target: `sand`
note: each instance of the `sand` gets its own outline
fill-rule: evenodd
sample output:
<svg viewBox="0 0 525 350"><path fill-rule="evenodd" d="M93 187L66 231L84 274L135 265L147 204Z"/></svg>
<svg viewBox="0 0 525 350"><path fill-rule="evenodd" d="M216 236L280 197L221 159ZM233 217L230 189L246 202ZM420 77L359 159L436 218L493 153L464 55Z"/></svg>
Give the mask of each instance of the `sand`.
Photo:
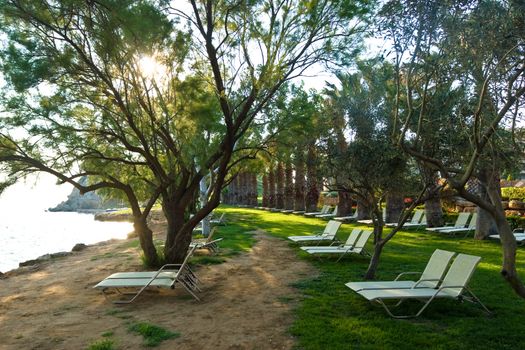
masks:
<svg viewBox="0 0 525 350"><path fill-rule="evenodd" d="M142 337L128 331L129 325L138 322L147 322L181 334L180 338L163 341L156 349L291 349L296 340L287 332L293 321L292 310L300 299L300 294L289 284L316 274L312 266L299 259L285 241L271 237L263 232L256 231L257 242L251 251L232 258L223 264L197 267L195 271L202 281L201 302L194 300L181 288L174 291L149 292L130 305L118 306L106 300L100 291L92 289L93 285L115 271L134 271L141 270L137 249L132 247L128 241L116 240L101 243L89 247L85 250L31 269L17 270L0 281L0 349L84 349L94 342L104 339L102 333L111 332L117 349L145 349ZM162 225L156 231L162 232Z"/></svg>

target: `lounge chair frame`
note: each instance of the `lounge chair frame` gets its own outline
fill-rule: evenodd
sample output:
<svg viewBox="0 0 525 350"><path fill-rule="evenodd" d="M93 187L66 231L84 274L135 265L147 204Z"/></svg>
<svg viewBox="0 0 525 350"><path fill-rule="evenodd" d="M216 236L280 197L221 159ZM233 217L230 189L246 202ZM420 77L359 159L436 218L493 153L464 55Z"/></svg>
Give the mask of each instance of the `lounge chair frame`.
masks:
<svg viewBox="0 0 525 350"><path fill-rule="evenodd" d="M200 282L198 278L188 265L189 259L197 248L195 245L188 252L182 264L166 264L152 274L150 272L138 273L132 272L126 277L126 272L120 274L120 276L112 278L111 275L92 288L100 288L106 299L115 304L129 304L136 300L148 287L155 286L154 282L161 280L172 280L168 288L174 289L177 282L191 295L198 301L200 300L196 293L201 291L199 286ZM97 286L107 280L143 280L144 284L140 286L134 285L125 286L125 284L116 286L97 287ZM116 290L118 294L132 296L132 297L126 300L110 300L108 290L109 288ZM173 277L169 276L162 277L161 274L167 270L175 274ZM128 288L140 288L134 292L124 292L120 290ZM142 274L145 277L138 277Z"/></svg>

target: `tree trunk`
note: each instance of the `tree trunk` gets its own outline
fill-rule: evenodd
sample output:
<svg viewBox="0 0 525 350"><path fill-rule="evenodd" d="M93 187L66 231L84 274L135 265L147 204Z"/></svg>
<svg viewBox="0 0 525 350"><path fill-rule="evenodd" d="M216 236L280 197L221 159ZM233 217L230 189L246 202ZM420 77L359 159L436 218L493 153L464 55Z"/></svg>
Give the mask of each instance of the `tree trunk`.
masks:
<svg viewBox="0 0 525 350"><path fill-rule="evenodd" d="M262 178L262 192L263 190L262 197L262 207L266 208L269 207L269 188L268 177L265 173Z"/></svg>
<svg viewBox="0 0 525 350"><path fill-rule="evenodd" d="M371 217L371 209L369 205L365 202L361 200L359 200L357 201L357 205L358 215L357 220L370 219Z"/></svg>
<svg viewBox="0 0 525 350"><path fill-rule="evenodd" d="M285 174L283 165L281 161L279 161L277 165L275 178L276 176L276 203L275 208L279 209L283 209L284 207L284 180Z"/></svg>
<svg viewBox="0 0 525 350"><path fill-rule="evenodd" d="M439 195L437 195L425 201L425 214L427 222L427 227L440 227L444 225L443 212L441 202Z"/></svg>
<svg viewBox="0 0 525 350"><path fill-rule="evenodd" d="M301 150L296 153L295 164L295 172L294 195L294 204L293 209L296 211L305 211L305 183L304 162L304 158Z"/></svg>
<svg viewBox="0 0 525 350"><path fill-rule="evenodd" d="M369 265L364 277L365 280L370 280L375 279L376 272L379 264L381 255L385 242L381 240L378 240L374 245L374 251L370 260Z"/></svg>
<svg viewBox="0 0 525 350"><path fill-rule="evenodd" d="M169 200L163 199L162 204L162 208L167 221L166 238L164 252L165 263L169 263L173 264L182 263L186 255L190 243L192 239L192 228L183 229L184 224L186 219L184 206L179 203L172 202Z"/></svg>
<svg viewBox="0 0 525 350"><path fill-rule="evenodd" d="M403 210L405 206L404 203L404 198L403 194L395 191L390 191L386 196L386 215L385 222L390 223L395 223L399 222L400 217Z"/></svg>
<svg viewBox="0 0 525 350"><path fill-rule="evenodd" d="M305 210L308 212L312 212L317 210L317 207L320 193L318 188L317 169L317 157L314 143L308 146L308 150L306 162L306 170L307 176L306 183Z"/></svg>
<svg viewBox="0 0 525 350"><path fill-rule="evenodd" d="M435 190L438 185L438 175L436 171L424 167L423 171L428 188L427 193L436 193L425 201L425 214L428 227L440 227L444 225L443 213L439 191Z"/></svg>
<svg viewBox="0 0 525 350"><path fill-rule="evenodd" d="M138 235L141 248L143 252L144 256L145 264L149 267L159 267L161 263L154 245L152 235L152 230L148 227L146 219L142 217L136 218L135 216L133 224L135 233Z"/></svg>
<svg viewBox="0 0 525 350"><path fill-rule="evenodd" d="M293 210L294 206L294 192L293 175L293 171L292 166L290 161L286 161L285 172L285 177L284 200L284 209L289 210Z"/></svg>
<svg viewBox="0 0 525 350"><path fill-rule="evenodd" d="M351 195L349 192L340 190L339 192L338 190L338 199L339 197L337 216L347 216L351 215L353 202Z"/></svg>
<svg viewBox="0 0 525 350"><path fill-rule="evenodd" d="M268 180L269 184L269 194L268 207L271 208L275 208L276 200L276 192L275 179L275 175L273 167L270 167L269 172Z"/></svg>
<svg viewBox="0 0 525 350"><path fill-rule="evenodd" d="M258 206L258 191L257 174L255 173L250 173L250 184L251 182L250 189L251 187L250 194L250 201L249 205L254 207Z"/></svg>
<svg viewBox="0 0 525 350"><path fill-rule="evenodd" d="M476 229L474 239L482 240L491 235L498 235L498 227L494 218L488 211L478 206L477 210L478 216L477 215ZM479 170L478 179L481 184L478 195L484 200L490 201L489 192L489 188L492 188L495 192L501 193L499 176L494 176L491 169L483 168Z"/></svg>

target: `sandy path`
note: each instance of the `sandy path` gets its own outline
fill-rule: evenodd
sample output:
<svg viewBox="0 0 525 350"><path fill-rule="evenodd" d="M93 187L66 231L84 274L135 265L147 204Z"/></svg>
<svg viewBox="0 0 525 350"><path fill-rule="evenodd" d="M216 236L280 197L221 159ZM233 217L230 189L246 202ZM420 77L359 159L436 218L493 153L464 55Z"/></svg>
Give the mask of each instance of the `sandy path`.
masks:
<svg viewBox="0 0 525 350"><path fill-rule="evenodd" d="M138 270L136 248L129 248L127 241L116 241L90 247L84 251L41 267L38 271L14 275L0 281L0 349L83 349L95 341L103 339L103 332L112 332L117 349L143 349L142 338L126 331L130 322L149 322L181 334L180 338L164 341L157 349L291 349L295 340L286 332L293 320L291 310L300 295L289 284L316 273L311 266L297 259L286 242L257 232L258 241L250 252L234 258L223 264L199 267L196 273L202 281L202 302L193 301L182 289L156 295L152 292L128 306L116 306L106 301L102 294L90 288L113 271Z"/></svg>

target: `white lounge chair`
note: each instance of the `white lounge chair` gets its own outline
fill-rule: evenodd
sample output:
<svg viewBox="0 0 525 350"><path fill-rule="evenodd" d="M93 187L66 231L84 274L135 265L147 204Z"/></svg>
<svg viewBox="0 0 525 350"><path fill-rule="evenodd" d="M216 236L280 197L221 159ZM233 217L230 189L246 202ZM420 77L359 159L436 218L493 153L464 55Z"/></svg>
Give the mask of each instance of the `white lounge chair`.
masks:
<svg viewBox="0 0 525 350"><path fill-rule="evenodd" d="M326 219L329 218L333 218L337 215L338 207L339 206L335 206L332 212L330 213L315 215L315 217L320 218Z"/></svg>
<svg viewBox="0 0 525 350"><path fill-rule="evenodd" d="M199 280L189 267L188 261L197 247L190 248L182 264L166 264L156 271L140 272L123 272L112 274L96 285L92 288L103 290L102 291L107 298L107 289L115 289L119 294L132 296L126 300L116 300L112 303L119 304L127 304L131 303L145 290L150 287L167 288L174 289L177 283L183 286L196 300L200 300L196 294L200 289L198 286ZM134 289L134 292L122 292L121 289Z"/></svg>
<svg viewBox="0 0 525 350"><path fill-rule="evenodd" d="M213 239L214 233L215 233L217 228L213 227L207 238L195 239L190 243L190 248L196 247L196 249L205 249L209 250L210 253L214 254L218 253L219 249L218 245L217 243L222 240L222 238L214 239L216 240Z"/></svg>
<svg viewBox="0 0 525 350"><path fill-rule="evenodd" d="M371 255L365 250L365 246L373 231L367 230L363 230L359 236L360 229L354 229L350 235L345 245L341 246L315 247L302 247L300 248L310 254L336 254L341 255L337 261L343 258L346 254L350 254Z"/></svg>
<svg viewBox="0 0 525 350"><path fill-rule="evenodd" d="M522 228L518 228L520 229L515 229L513 230L513 234L515 238L518 245L524 245L525 243L525 230ZM500 240L500 238L499 234L495 234L497 235L489 235L487 238Z"/></svg>
<svg viewBox="0 0 525 350"><path fill-rule="evenodd" d="M336 239L336 234L341 224L341 222L331 220L327 224L323 232L315 235L299 236L291 236L287 237L294 242L299 243L317 243L335 241Z"/></svg>
<svg viewBox="0 0 525 350"><path fill-rule="evenodd" d="M368 289L357 292L369 301L379 303L391 317L398 318L403 318L418 317L428 306L435 298L447 298L451 299L464 300L479 304L486 312L490 314L490 312L485 306L472 292L467 286L481 258L476 256L462 254L458 254L444 278L442 283L436 288L423 287L390 289ZM400 300L395 306L399 306L403 302L411 299L425 301L424 305L414 314L410 315L394 315L385 303L388 300Z"/></svg>
<svg viewBox="0 0 525 350"><path fill-rule="evenodd" d="M422 287L435 288L441 281L449 265L452 258L456 253L444 250L436 249L430 258L423 272L405 272L401 273L392 281L375 281L353 282L346 283L345 285L356 292L363 290L374 289L398 289ZM417 281L407 280L400 280L401 277L408 275L414 275L416 274L421 276Z"/></svg>
<svg viewBox="0 0 525 350"><path fill-rule="evenodd" d="M414 228L418 228L424 226L426 226L426 216L423 210L416 210L413 215L410 221L404 223L402 227L403 228L407 229ZM397 227L398 223L388 223L384 225L388 226L386 227Z"/></svg>
<svg viewBox="0 0 525 350"><path fill-rule="evenodd" d="M338 217L334 217L334 220L344 222L349 221L353 221L357 220L358 214L357 208L353 215L347 216Z"/></svg>
<svg viewBox="0 0 525 350"><path fill-rule="evenodd" d="M210 220L210 224L215 225L226 225L225 213L223 213L218 219L214 219Z"/></svg>
<svg viewBox="0 0 525 350"><path fill-rule="evenodd" d="M328 205L324 205L321 210L322 211L314 212L308 212L304 213L304 216L311 217L316 217L314 216L324 214L328 213L328 212L330 208Z"/></svg>
<svg viewBox="0 0 525 350"><path fill-rule="evenodd" d="M371 225L373 224L373 220L371 219L365 219L361 220L356 221L361 224ZM386 219L386 208L384 208L382 209L382 213L383 221L387 220Z"/></svg>
<svg viewBox="0 0 525 350"><path fill-rule="evenodd" d="M427 231L438 232L442 230L445 230L455 228L465 228L465 225L466 226L471 213L465 212L460 212L458 216L454 225L452 227L451 225L447 226L438 227L426 228Z"/></svg>
<svg viewBox="0 0 525 350"><path fill-rule="evenodd" d="M467 237L470 232L476 230L477 217L477 213L474 213L471 218L468 226L466 227L460 228L462 227L445 229L438 231L441 233L445 233L454 236L459 233L465 233L465 237Z"/></svg>

